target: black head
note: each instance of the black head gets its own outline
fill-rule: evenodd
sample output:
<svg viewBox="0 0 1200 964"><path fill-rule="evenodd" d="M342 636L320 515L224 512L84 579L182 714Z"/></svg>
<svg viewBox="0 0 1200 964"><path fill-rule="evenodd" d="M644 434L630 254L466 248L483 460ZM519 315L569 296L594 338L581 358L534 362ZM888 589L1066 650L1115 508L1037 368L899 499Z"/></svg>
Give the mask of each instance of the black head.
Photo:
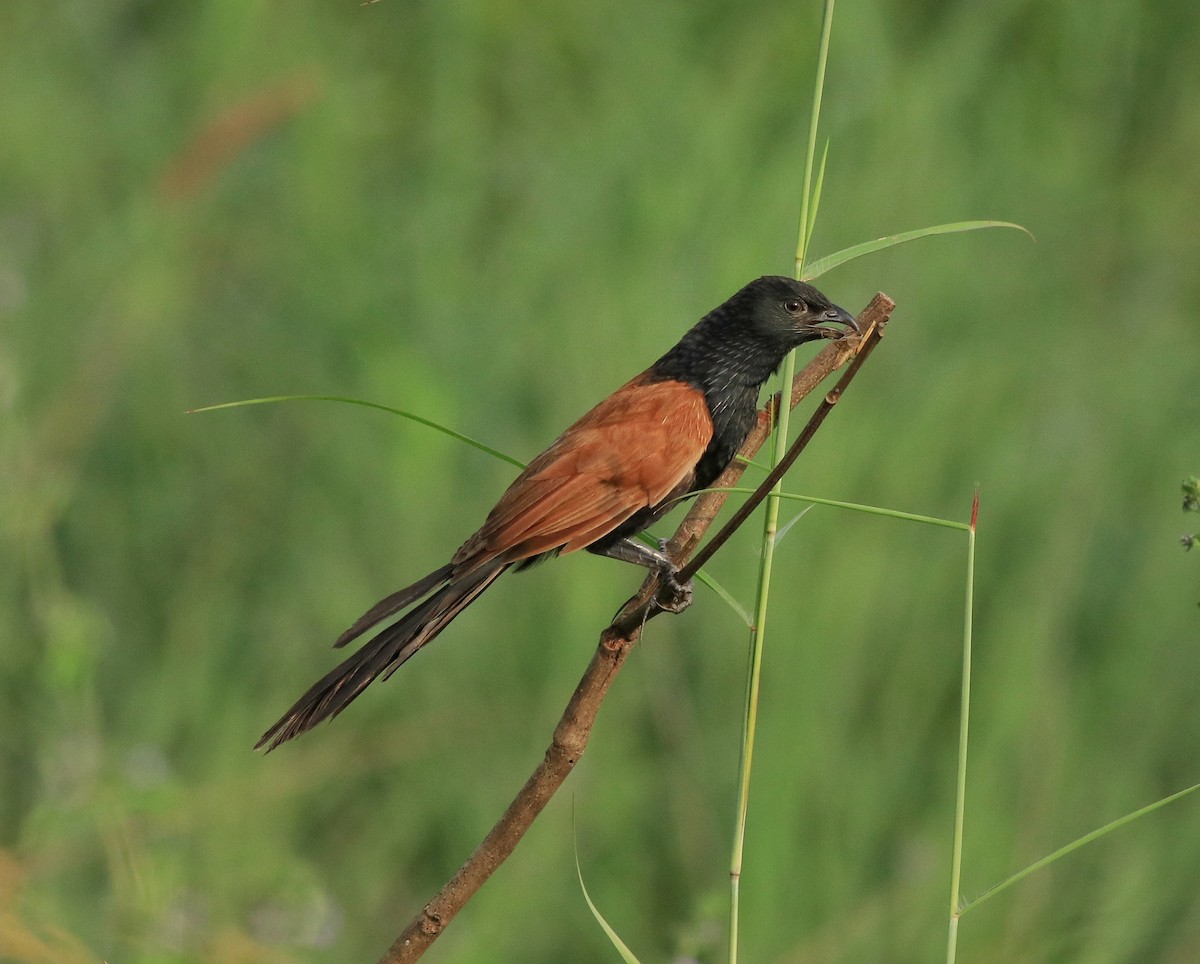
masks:
<svg viewBox="0 0 1200 964"><path fill-rule="evenodd" d="M805 342L844 335L841 325L858 331L854 318L810 285L780 276L766 276L751 282L705 316L650 369L656 376L688 382L712 396L709 407L719 405L718 397L734 390L748 394L751 416L759 387L766 381L792 349Z"/></svg>
<svg viewBox="0 0 1200 964"><path fill-rule="evenodd" d="M841 325L858 331L854 318L810 285L780 276L766 276L751 282L695 324L672 349L655 362L643 377L684 382L703 393L713 425L713 435L696 468L694 483L698 488L710 484L726 466L753 426L761 388L792 349L805 342L844 335Z"/></svg>
<svg viewBox="0 0 1200 964"><path fill-rule="evenodd" d="M835 305L823 294L811 285L782 276L764 276L748 284L726 302L727 318L748 328L755 335L785 351L805 342L825 338L839 338L847 332L836 326L846 326L856 332L860 331L854 317L847 311Z"/></svg>

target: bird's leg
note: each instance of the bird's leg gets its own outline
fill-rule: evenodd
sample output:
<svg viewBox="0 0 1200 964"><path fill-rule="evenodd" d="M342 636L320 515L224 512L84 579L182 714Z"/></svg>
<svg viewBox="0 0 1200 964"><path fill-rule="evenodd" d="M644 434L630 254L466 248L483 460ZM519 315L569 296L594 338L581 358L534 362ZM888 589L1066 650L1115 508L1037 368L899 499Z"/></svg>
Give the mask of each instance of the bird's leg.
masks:
<svg viewBox="0 0 1200 964"><path fill-rule="evenodd" d="M679 614L690 605L693 595L692 581L681 583L677 578L679 569L665 552L665 540L661 541L658 549L648 546L631 536L619 540L606 548L599 550L599 554L654 570L659 574L661 591L655 602L666 611Z"/></svg>

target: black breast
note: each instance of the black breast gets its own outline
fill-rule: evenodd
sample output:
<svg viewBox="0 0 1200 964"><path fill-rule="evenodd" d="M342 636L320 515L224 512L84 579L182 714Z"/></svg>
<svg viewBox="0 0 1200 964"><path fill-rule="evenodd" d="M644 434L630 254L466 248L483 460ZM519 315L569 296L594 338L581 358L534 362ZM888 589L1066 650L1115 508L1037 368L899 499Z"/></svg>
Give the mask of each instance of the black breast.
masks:
<svg viewBox="0 0 1200 964"><path fill-rule="evenodd" d="M696 477L693 488L698 489L710 486L730 462L756 423L757 412L758 386L745 386L733 391L728 387L722 392L706 392L705 396L713 422L714 430L713 436L697 465Z"/></svg>

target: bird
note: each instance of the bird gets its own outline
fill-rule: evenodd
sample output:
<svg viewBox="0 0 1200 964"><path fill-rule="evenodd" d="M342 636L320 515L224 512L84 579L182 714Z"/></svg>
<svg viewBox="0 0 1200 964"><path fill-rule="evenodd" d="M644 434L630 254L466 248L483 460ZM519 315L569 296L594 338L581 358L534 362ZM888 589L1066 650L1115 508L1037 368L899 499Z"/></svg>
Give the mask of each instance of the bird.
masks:
<svg viewBox="0 0 1200 964"><path fill-rule="evenodd" d="M791 350L803 343L860 332L855 318L809 284L781 276L763 276L747 284L691 327L665 354L578 419L522 470L476 530L443 566L376 603L335 640L338 649L383 624L362 647L310 687L255 745L270 750L340 713L376 678L389 676L430 641L507 570L521 571L543 559L583 549L657 571L675 596L663 608L681 608L689 602L691 587L676 582L677 568L665 552L633 538L667 513L682 496L711 485L733 458L756 422L760 390Z"/></svg>

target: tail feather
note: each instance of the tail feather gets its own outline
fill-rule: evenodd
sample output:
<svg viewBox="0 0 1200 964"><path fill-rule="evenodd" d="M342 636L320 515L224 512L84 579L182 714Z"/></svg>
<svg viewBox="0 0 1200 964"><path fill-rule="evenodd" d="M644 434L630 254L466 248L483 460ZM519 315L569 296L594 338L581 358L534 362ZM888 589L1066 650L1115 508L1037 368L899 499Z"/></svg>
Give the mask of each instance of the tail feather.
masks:
<svg viewBox="0 0 1200 964"><path fill-rule="evenodd" d="M260 739L254 747L272 749L343 711L376 677L386 678L421 648L433 639L507 568L507 564L493 563L448 582L396 622L382 630L353 654L314 684ZM360 620L357 626L378 610L381 614L372 623L397 612L396 599L442 574L440 570L421 582L382 601Z"/></svg>
<svg viewBox="0 0 1200 964"><path fill-rule="evenodd" d="M391 594L378 602L338 637L334 644L334 648L341 648L371 627L393 615L427 594L442 583L446 582L453 568L453 564L447 564L415 583Z"/></svg>

